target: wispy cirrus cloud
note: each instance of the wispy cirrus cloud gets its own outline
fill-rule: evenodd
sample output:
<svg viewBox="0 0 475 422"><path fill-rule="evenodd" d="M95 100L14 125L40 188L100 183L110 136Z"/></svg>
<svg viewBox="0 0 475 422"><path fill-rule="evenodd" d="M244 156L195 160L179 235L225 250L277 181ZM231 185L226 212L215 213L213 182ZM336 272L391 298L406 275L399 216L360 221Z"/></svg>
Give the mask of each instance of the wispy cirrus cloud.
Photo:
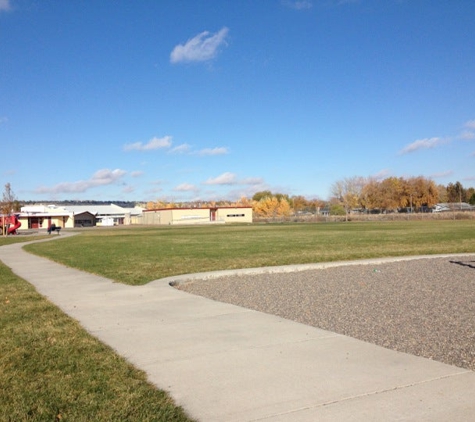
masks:
<svg viewBox="0 0 475 422"><path fill-rule="evenodd" d="M71 182L62 182L50 187L41 186L35 190L35 193L43 194L47 193L51 194L70 193L82 193L92 188L113 184L119 182L127 172L125 170L117 169L113 170L107 169L101 169L94 173L90 179Z"/></svg>
<svg viewBox="0 0 475 422"><path fill-rule="evenodd" d="M0 0L0 12L4 12L9 11L12 9L11 5L10 0Z"/></svg>
<svg viewBox="0 0 475 422"><path fill-rule="evenodd" d="M208 61L216 57L221 47L226 45L226 38L230 30L224 26L221 30L213 34L208 31L205 31L188 40L186 43L175 46L170 55L170 59L171 63L196 62L201 62Z"/></svg>
<svg viewBox="0 0 475 422"><path fill-rule="evenodd" d="M123 147L124 151L131 151L135 150L142 151L148 151L166 148L170 148L172 144L172 136L165 136L161 138L155 137L151 139L146 143L138 142L127 144Z"/></svg>
<svg viewBox="0 0 475 422"><path fill-rule="evenodd" d="M465 140L471 140L475 139L475 131L465 130L459 134L458 139Z"/></svg>
<svg viewBox="0 0 475 422"><path fill-rule="evenodd" d="M199 190L200 189L196 186L192 184L186 183L182 183L174 188L174 191L181 192L195 192Z"/></svg>
<svg viewBox="0 0 475 422"><path fill-rule="evenodd" d="M466 140L471 140L475 139L475 119L473 120L468 121L463 125L464 129L460 134L457 139Z"/></svg>
<svg viewBox="0 0 475 422"><path fill-rule="evenodd" d="M128 185L126 186L122 189L123 194L124 193L131 193L136 191L134 190L136 190L134 186Z"/></svg>
<svg viewBox="0 0 475 422"><path fill-rule="evenodd" d="M471 140L475 139L475 119L466 122L463 126L464 130L457 136L443 137L445 138L438 137L426 138L415 141L409 144L399 151L399 155L402 155L425 149L432 149L442 145L447 144L454 142L458 140Z"/></svg>
<svg viewBox="0 0 475 422"><path fill-rule="evenodd" d="M250 177L252 178L247 178L240 180L240 183L243 185L255 186L259 186L263 184L264 182L265 181L261 178L255 177Z"/></svg>
<svg viewBox="0 0 475 422"><path fill-rule="evenodd" d="M281 0L281 4L287 7L298 10L302 10L309 9L313 7L313 3L309 0L293 0L295 1L289 0Z"/></svg>
<svg viewBox="0 0 475 422"><path fill-rule="evenodd" d="M179 145L171 149L169 152L173 154L184 154L189 153L190 149L191 151L191 146L188 144L184 143L184 144Z"/></svg>
<svg viewBox="0 0 475 422"><path fill-rule="evenodd" d="M391 173L389 169L383 169L373 175L372 175L368 178L372 179L377 180L382 180L388 177Z"/></svg>
<svg viewBox="0 0 475 422"><path fill-rule="evenodd" d="M230 172L226 172L214 178L209 178L206 182L205 180L204 184L209 185L234 185L238 183L236 174Z"/></svg>
<svg viewBox="0 0 475 422"><path fill-rule="evenodd" d="M420 150L427 149L432 149L443 144L447 143L447 140L442 138L436 137L428 138L417 140L403 148L399 152L400 155L404 155L410 153Z"/></svg>
<svg viewBox="0 0 475 422"><path fill-rule="evenodd" d="M229 149L225 147L206 148L199 150L193 150L192 146L186 143L175 146L173 146L172 136L165 136L163 137L154 137L145 143L139 142L130 143L123 146L124 152L139 151L146 152L158 150L165 150L169 154L182 154L202 156L215 156L229 154Z"/></svg>
<svg viewBox="0 0 475 422"><path fill-rule="evenodd" d="M453 175L455 173L451 170L446 170L448 171L439 172L431 174L429 177L432 178L436 179L437 178L443 178L448 177Z"/></svg>
<svg viewBox="0 0 475 422"><path fill-rule="evenodd" d="M228 148L224 147L216 147L214 148L206 148L196 152L197 155L203 156L207 156L224 155L228 154L229 152Z"/></svg>
<svg viewBox="0 0 475 422"><path fill-rule="evenodd" d="M202 184L209 185L250 185L254 186L257 185L261 185L263 182L262 178L252 178L238 179L236 174L231 172L226 172L214 178L210 178Z"/></svg>
<svg viewBox="0 0 475 422"><path fill-rule="evenodd" d="M472 120L468 121L463 125L467 128L472 129L474 129L475 131L475 119Z"/></svg>

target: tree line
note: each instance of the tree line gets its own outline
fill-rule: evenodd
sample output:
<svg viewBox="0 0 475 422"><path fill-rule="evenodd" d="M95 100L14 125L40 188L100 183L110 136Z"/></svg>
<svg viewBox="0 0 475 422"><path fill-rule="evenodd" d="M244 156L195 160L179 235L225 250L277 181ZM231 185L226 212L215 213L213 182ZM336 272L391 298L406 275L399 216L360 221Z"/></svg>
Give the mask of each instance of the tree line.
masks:
<svg viewBox="0 0 475 422"><path fill-rule="evenodd" d="M197 208L206 207L241 206L252 207L255 216L265 218L277 218L303 214L317 214L323 212L331 214L347 215L353 211L366 212L386 212L403 211L416 212L430 209L439 203L468 203L475 206L475 187L464 187L459 181L446 185L437 185L431 180L421 176L408 178L396 177L389 177L381 180L356 176L339 180L331 185L331 196L327 201L318 198L310 199L300 195L291 195L266 190L257 192L250 198L243 197L236 201L207 201L171 202L164 200L150 201L142 204L126 200L122 204L131 207L138 205L148 209L176 208L193 207ZM10 183L6 183L1 204L1 213L6 214L19 211L21 205L28 202L20 202L13 193ZM102 201L79 201L83 204L88 203L98 203ZM78 201L61 201L65 203Z"/></svg>
<svg viewBox="0 0 475 422"><path fill-rule="evenodd" d="M243 197L236 201L198 201L182 203L168 202L164 200L151 201L146 204L147 209L191 207L251 206L255 216L263 218L279 218L302 214L317 214L323 212L331 214L347 215L353 211L366 212L392 212L399 211L414 212L427 211L439 203L453 203L464 202L475 205L475 189L471 187L465 188L460 182L450 183L446 186L442 185L437 185L431 180L421 176L408 178L389 177L381 180L356 176L337 181L331 187L331 196L327 201L318 198L310 199L300 195L291 196L287 194L266 190L257 192L250 198Z"/></svg>
<svg viewBox="0 0 475 422"><path fill-rule="evenodd" d="M475 191L474 187L464 188L460 182L452 183L446 186L442 185L437 185L431 180L420 176L408 178L391 177L381 180L377 180L370 178L355 177L343 179L334 183L331 189L333 201L338 203L344 208L346 215L352 210L389 212L400 211L414 211L429 210L439 203L467 202L475 205Z"/></svg>
<svg viewBox="0 0 475 422"><path fill-rule="evenodd" d="M411 212L430 211L437 203L468 203L475 206L475 187L465 187L458 181L444 186L422 176L406 178L400 177L390 177L380 180L355 176L337 181L331 187L331 197L326 201L319 199L308 199L302 196L292 196L268 191L256 192L251 201L255 215L262 217L283 217L303 213L317 213L323 211L330 214L349 214L355 211L364 213L373 212L396 212L400 211Z"/></svg>

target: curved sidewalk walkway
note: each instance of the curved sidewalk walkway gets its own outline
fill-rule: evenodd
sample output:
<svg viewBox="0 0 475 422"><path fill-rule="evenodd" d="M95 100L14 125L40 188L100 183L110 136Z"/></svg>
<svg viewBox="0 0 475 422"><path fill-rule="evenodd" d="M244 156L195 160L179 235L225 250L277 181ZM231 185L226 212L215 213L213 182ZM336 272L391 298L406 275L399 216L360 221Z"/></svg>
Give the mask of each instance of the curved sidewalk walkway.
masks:
<svg viewBox="0 0 475 422"><path fill-rule="evenodd" d="M18 275L35 286L38 291L79 322L84 328L148 374L149 379L159 388L170 392L174 399L192 416L201 421L270 421L274 422L307 421L466 421L473 420L475 413L475 372L410 355L389 350L351 338L254 311L191 295L173 288L168 285L193 276L175 277L155 281L145 286L136 287L115 283L107 279L66 267L22 251L23 242L0 247L0 259Z"/></svg>

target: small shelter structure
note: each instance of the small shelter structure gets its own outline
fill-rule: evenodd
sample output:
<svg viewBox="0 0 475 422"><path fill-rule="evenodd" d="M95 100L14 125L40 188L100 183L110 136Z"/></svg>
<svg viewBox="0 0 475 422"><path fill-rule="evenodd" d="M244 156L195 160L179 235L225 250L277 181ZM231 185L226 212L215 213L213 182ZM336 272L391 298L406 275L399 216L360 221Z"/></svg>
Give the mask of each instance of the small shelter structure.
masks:
<svg viewBox="0 0 475 422"><path fill-rule="evenodd" d="M44 205L35 205L33 206L28 206L22 207L18 217L21 223L21 230L28 229L48 229L53 224L57 227L66 228L70 228L74 227L74 214L71 212L62 208L51 205L46 206Z"/></svg>

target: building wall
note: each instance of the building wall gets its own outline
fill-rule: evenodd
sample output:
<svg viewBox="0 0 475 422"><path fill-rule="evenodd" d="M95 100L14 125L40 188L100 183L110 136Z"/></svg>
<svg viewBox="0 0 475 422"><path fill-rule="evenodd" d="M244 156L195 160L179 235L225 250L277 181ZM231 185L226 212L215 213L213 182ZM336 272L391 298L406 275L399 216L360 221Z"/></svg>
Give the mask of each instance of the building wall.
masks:
<svg viewBox="0 0 475 422"><path fill-rule="evenodd" d="M96 225L96 220L94 216L88 212L84 212L86 213L76 214L74 217L74 226L77 227L91 227Z"/></svg>
<svg viewBox="0 0 475 422"><path fill-rule="evenodd" d="M252 223L252 208L228 207L215 209L205 208L180 208L143 211L142 224L151 225L174 225L189 224L232 223L241 222L248 223Z"/></svg>
<svg viewBox="0 0 475 422"><path fill-rule="evenodd" d="M171 224L201 224L210 222L210 209L172 209L172 217Z"/></svg>
<svg viewBox="0 0 475 422"><path fill-rule="evenodd" d="M25 230L33 228L38 229L47 229L50 225L54 224L58 227L67 228L74 228L74 218L68 215L57 216L39 215L25 216L23 215L18 218L21 223L19 230Z"/></svg>
<svg viewBox="0 0 475 422"><path fill-rule="evenodd" d="M223 219L226 223L243 222L248 223L252 223L253 219L253 215L252 208L244 207L229 207L224 208L217 208L217 219Z"/></svg>
<svg viewBox="0 0 475 422"><path fill-rule="evenodd" d="M149 225L166 225L171 224L171 220L172 216L171 210L155 210L151 211L143 212L142 217L142 224Z"/></svg>

